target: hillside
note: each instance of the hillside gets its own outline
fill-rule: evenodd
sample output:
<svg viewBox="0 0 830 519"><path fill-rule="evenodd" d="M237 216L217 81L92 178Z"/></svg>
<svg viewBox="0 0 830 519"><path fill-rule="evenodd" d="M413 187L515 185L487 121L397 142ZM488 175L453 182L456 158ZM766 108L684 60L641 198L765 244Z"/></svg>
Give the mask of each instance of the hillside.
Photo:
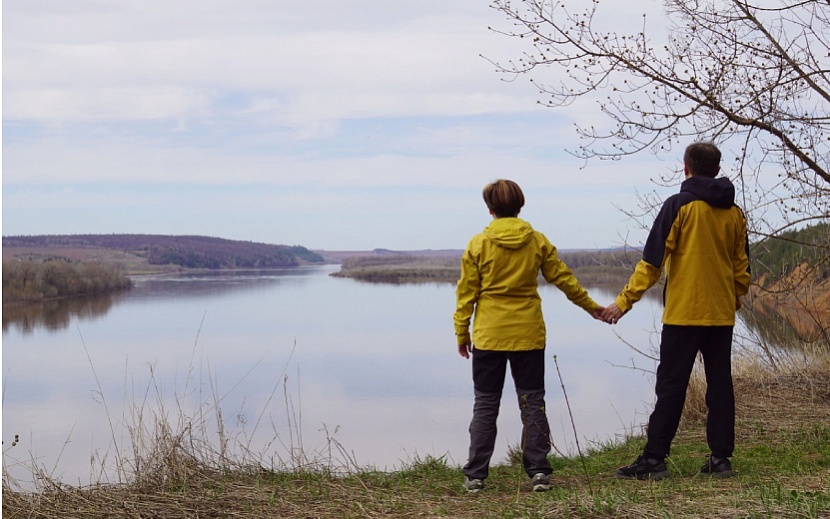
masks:
<svg viewBox="0 0 830 519"><path fill-rule="evenodd" d="M751 253L753 276L753 284L750 291L750 307L763 313L774 313L784 318L805 340L812 341L826 333L830 328L830 224L824 223L763 240L753 245Z"/></svg>
<svg viewBox="0 0 830 519"><path fill-rule="evenodd" d="M64 258L75 261L100 261L122 265L129 271L133 272L166 270L158 267L169 267L215 269L264 268L294 267L310 263L320 263L324 261L321 256L301 246L276 245L201 236L184 236L133 234L90 235L62 235L10 236L2 238L3 259L42 260L52 258Z"/></svg>
<svg viewBox="0 0 830 519"><path fill-rule="evenodd" d="M776 236L766 238L759 242L752 245L750 255L752 262L753 279L763 285L773 283L777 280L788 276L806 264L814 270L818 279L827 279L830 275L830 262L828 258L830 254L830 223L822 223L797 230L786 232Z"/></svg>

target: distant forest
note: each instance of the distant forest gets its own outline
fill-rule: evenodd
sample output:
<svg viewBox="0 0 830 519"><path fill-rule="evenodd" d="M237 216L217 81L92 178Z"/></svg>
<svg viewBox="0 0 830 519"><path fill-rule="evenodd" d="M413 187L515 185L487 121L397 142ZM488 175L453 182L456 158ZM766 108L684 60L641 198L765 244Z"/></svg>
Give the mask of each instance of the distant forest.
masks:
<svg viewBox="0 0 830 519"><path fill-rule="evenodd" d="M817 282L830 278L830 223L820 223L773 237L751 244L750 257L754 281L765 286L787 275L802 264L807 264L813 269ZM433 282L456 282L460 273L460 258L463 251L458 250L439 256L425 254L388 252L364 256L356 256L343 259L340 271L331 275L373 282L402 283ZM559 256L573 271L581 283L592 286L625 284L641 256L641 251L635 248L584 250L559 250Z"/></svg>
<svg viewBox="0 0 830 519"><path fill-rule="evenodd" d="M305 263L321 263L325 260L319 255L301 246L276 245L200 236L180 236L133 234L91 235L51 235L2 237L2 247L57 247L100 248L117 250L143 257L152 265L176 265L187 268L221 269L234 268L274 268L298 266Z"/></svg>
<svg viewBox="0 0 830 519"><path fill-rule="evenodd" d="M459 250L452 254L447 253L439 255L411 253L386 253L344 258L341 263L341 270L330 275L337 277L345 277L369 282L392 283L457 282L460 275L460 259L463 252ZM573 271L581 283L592 286L624 284L642 254L637 249L614 249L608 250L560 251L559 256Z"/></svg>

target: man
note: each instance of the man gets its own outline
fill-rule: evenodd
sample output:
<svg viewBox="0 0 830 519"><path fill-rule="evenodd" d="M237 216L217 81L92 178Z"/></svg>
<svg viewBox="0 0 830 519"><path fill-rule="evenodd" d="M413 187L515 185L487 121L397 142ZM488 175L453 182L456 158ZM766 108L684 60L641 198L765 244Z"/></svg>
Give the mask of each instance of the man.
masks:
<svg viewBox="0 0 830 519"><path fill-rule="evenodd" d="M686 147L684 158L685 179L679 193L668 198L659 212L645 244L643 255L627 285L603 314L605 322L615 323L660 279L662 270L666 275L659 363L656 376L656 403L648 422L647 442L642 454L630 465L617 469L616 474L620 478L661 479L669 475L665 462L680 421L690 376L698 351L702 354L707 385L706 402L708 409L706 435L711 454L700 472L718 477L728 477L734 474L730 460L734 447L735 406L731 372L731 343L736 311L740 306L739 298L747 293L750 281L746 220L740 208L735 205L735 188L726 177L715 178L720 169L721 153L713 143L699 142Z"/></svg>

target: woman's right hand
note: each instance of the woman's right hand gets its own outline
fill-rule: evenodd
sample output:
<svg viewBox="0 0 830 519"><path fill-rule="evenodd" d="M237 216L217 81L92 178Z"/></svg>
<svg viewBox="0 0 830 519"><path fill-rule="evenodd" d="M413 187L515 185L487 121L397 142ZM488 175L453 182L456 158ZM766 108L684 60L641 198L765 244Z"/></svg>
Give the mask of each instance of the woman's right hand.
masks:
<svg viewBox="0 0 830 519"><path fill-rule="evenodd" d="M458 347L458 352L463 358L468 359L472 351L472 344L468 342L468 343L459 344Z"/></svg>

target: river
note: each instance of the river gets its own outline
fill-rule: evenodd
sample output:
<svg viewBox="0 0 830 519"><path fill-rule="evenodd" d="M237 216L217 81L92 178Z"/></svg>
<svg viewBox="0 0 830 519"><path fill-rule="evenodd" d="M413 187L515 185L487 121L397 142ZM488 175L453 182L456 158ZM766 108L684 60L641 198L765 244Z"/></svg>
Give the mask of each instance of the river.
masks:
<svg viewBox="0 0 830 519"><path fill-rule="evenodd" d="M49 304L24 313L3 310L3 461L6 474L20 487L30 488L36 471L71 485L130 479L124 463L162 421L179 431L188 423L195 437L277 468L309 463L335 468L394 470L429 456L442 457L455 466L465 462L473 397L469 362L457 355L453 330L454 288L452 284L385 285L328 276L336 265L264 272L171 275L136 279L134 289L114 296ZM594 320L553 287L543 285L540 289L548 330L547 369L548 411L556 450L567 455L575 453L577 438L582 449L639 432L653 401L653 362L626 344L651 353L658 343L660 304L656 299L645 299L614 328ZM508 381L503 400L495 462L503 461L509 447L519 444L520 426L514 392ZM589 289L594 299L605 305L615 294L603 289Z"/></svg>

